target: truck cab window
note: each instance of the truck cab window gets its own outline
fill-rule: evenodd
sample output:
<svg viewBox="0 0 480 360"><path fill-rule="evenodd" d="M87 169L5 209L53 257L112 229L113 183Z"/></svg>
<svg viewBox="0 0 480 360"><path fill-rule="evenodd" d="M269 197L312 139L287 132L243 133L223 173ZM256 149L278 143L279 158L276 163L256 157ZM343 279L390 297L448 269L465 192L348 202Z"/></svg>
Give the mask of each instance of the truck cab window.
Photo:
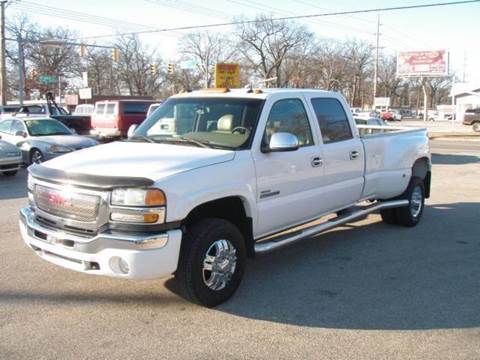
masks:
<svg viewBox="0 0 480 360"><path fill-rule="evenodd" d="M315 98L311 100L321 131L324 144L325 144L352 139L352 133L348 119L343 107L338 100L330 98Z"/></svg>
<svg viewBox="0 0 480 360"><path fill-rule="evenodd" d="M267 122L265 132L264 141L268 144L273 133L283 132L290 133L296 136L298 139L300 147L305 146L313 145L313 138L307 114L301 100L299 99L286 99L277 101L272 107Z"/></svg>

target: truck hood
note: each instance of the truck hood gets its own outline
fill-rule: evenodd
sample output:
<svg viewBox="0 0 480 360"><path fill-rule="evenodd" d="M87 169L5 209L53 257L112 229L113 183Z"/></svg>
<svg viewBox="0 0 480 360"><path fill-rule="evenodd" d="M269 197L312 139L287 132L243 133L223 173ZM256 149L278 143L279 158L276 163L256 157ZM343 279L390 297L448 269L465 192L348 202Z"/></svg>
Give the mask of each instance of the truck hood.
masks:
<svg viewBox="0 0 480 360"><path fill-rule="evenodd" d="M115 142L85 149L58 157L42 164L43 166L67 172L100 176L143 177L155 181L179 173L232 160L235 156L235 151L201 148L181 145L125 142Z"/></svg>

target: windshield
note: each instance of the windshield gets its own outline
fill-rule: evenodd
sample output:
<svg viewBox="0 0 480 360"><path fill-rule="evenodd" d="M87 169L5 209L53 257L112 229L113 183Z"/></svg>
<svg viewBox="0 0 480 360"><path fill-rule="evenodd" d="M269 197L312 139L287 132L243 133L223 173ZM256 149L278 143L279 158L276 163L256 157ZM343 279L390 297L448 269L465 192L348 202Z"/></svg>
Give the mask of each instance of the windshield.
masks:
<svg viewBox="0 0 480 360"><path fill-rule="evenodd" d="M64 125L60 122L56 120L50 119L39 119L35 120L24 120L27 127L28 131L31 136L37 136L58 135L72 135L71 131Z"/></svg>
<svg viewBox="0 0 480 360"><path fill-rule="evenodd" d="M259 99L217 98L174 98L168 100L146 119L135 132L131 140L140 139L153 142L162 142L200 144L210 147L233 149L242 149L249 146L251 137L256 127L261 108L264 101Z"/></svg>

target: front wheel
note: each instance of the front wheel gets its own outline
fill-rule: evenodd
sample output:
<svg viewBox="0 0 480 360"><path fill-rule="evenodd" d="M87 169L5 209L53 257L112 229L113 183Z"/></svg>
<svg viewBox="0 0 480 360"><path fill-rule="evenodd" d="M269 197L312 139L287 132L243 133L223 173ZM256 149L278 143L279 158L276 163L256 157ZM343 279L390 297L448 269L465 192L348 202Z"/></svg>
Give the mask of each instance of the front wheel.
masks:
<svg viewBox="0 0 480 360"><path fill-rule="evenodd" d="M37 149L33 149L30 154L30 163L33 164L39 164L43 162L45 160L41 151Z"/></svg>
<svg viewBox="0 0 480 360"><path fill-rule="evenodd" d="M476 132L480 132L480 122L477 122L473 124L473 130Z"/></svg>
<svg viewBox="0 0 480 360"><path fill-rule="evenodd" d="M226 220L213 218L202 220L188 227L182 240L182 246L178 268L175 274L175 278L180 288L182 295L191 301L209 307L213 307L226 301L234 294L240 284L243 275L246 262L246 252L245 243L242 235L235 225Z"/></svg>

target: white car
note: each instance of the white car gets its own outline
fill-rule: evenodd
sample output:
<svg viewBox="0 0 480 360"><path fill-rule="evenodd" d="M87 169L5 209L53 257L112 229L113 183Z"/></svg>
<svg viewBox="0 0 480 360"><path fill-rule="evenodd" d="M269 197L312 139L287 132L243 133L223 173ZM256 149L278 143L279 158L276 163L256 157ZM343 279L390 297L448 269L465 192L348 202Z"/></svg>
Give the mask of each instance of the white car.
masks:
<svg viewBox="0 0 480 360"><path fill-rule="evenodd" d="M129 140L102 145L59 157L43 164L29 167L28 191L29 205L20 210L20 228L23 240L39 256L60 266L88 274L105 275L120 278L159 278L173 274L187 299L206 306L214 306L228 300L240 284L248 257L271 251L378 211L386 223L414 227L421 219L425 200L430 194L431 163L426 129L384 127L373 133L360 135L348 106L342 96L334 92L296 89L234 90L208 90L172 96L135 130ZM167 134L157 124L173 123L174 131ZM325 222L321 219L328 214L338 214Z"/></svg>
<svg viewBox="0 0 480 360"><path fill-rule="evenodd" d="M1 173L7 176L14 176L18 171L23 162L22 159L22 154L20 150L15 146L8 143L6 141L0 140L0 173Z"/></svg>
<svg viewBox="0 0 480 360"><path fill-rule="evenodd" d="M95 106L93 105L95 104L80 104L76 106L74 112L71 114L75 116L85 115L89 116L93 114Z"/></svg>

